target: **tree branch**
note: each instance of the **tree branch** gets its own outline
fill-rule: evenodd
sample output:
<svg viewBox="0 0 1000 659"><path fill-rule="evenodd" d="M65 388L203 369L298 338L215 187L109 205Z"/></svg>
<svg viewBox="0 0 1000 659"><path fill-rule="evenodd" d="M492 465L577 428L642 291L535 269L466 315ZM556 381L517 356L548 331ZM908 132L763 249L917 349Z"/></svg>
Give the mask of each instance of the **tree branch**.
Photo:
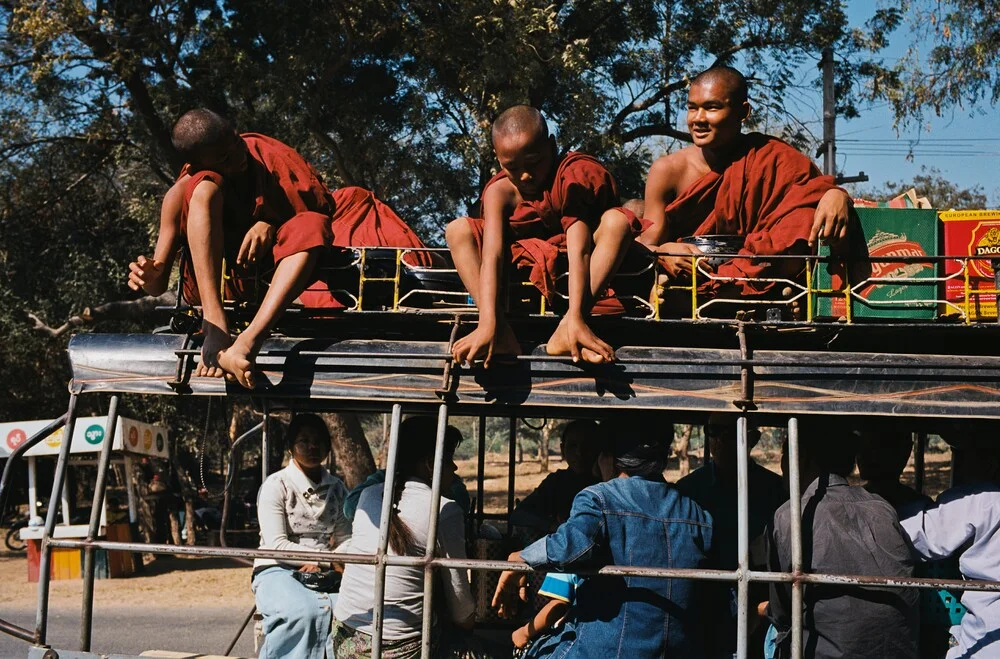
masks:
<svg viewBox="0 0 1000 659"><path fill-rule="evenodd" d="M135 300L120 300L107 303L92 308L87 306L79 315L70 316L60 327L51 327L35 314L30 312L26 313L27 319L31 321L33 325L32 329L53 338L57 338L74 328L105 320L141 320L149 317L157 307L175 304L176 300L176 293L172 290L157 297L148 296Z"/></svg>
<svg viewBox="0 0 1000 659"><path fill-rule="evenodd" d="M623 142L628 142L645 137L654 136L665 136L687 142L693 141L689 133L677 129L665 124L648 124L650 125L639 126L621 134Z"/></svg>

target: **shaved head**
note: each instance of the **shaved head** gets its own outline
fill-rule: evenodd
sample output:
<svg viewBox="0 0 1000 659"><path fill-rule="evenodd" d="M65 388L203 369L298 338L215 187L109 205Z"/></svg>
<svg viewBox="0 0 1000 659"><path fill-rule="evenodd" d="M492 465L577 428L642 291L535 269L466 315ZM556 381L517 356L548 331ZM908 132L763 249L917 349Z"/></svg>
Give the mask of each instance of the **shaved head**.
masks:
<svg viewBox="0 0 1000 659"><path fill-rule="evenodd" d="M194 161L199 153L224 143L232 138L235 131L233 124L226 118L210 110L203 108L199 108L189 111L180 117L174 126L171 137L173 146L187 161Z"/></svg>
<svg viewBox="0 0 1000 659"><path fill-rule="evenodd" d="M727 89L732 105L740 105L748 100L748 85L745 76L735 68L727 66L716 66L701 72L691 81L691 87L701 84L720 83Z"/></svg>
<svg viewBox="0 0 1000 659"><path fill-rule="evenodd" d="M494 145L501 139L522 135L527 135L533 138L539 137L544 138L548 137L548 129L544 118L539 110L527 105L515 105L502 112L493 123L492 132L492 138Z"/></svg>

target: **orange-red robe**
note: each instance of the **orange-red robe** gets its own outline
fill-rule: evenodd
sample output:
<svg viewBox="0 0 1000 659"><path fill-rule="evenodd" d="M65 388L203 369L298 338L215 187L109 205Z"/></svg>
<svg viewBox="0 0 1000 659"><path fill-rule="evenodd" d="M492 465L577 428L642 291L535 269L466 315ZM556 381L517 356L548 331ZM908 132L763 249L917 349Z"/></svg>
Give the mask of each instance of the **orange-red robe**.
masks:
<svg viewBox="0 0 1000 659"><path fill-rule="evenodd" d="M290 255L319 247L338 246L342 247L375 246L421 248L426 246L394 211L363 188L347 187L331 192L308 163L292 148L275 139L255 133L241 134L248 150L248 169L244 176L225 178L215 172L201 171L193 173L186 183L182 214L182 231L186 231L187 214L191 197L197 185L204 180L211 180L222 188L224 204L223 218L224 250L228 263L233 264L246 233L256 222L265 221L276 228L272 256L275 264ZM341 308L317 272L317 280L298 296L306 307ZM192 271L185 279L185 295L190 300L198 299ZM243 297L237 278L229 279L229 293ZM421 254L415 261L426 264L427 254ZM186 165L181 175L191 173Z"/></svg>
<svg viewBox="0 0 1000 659"><path fill-rule="evenodd" d="M743 135L741 145L733 155L731 163L721 172L711 171L690 186L667 206L665 213L670 241L692 235L726 234L745 236L744 247L738 252L742 256L766 256L782 254L807 254L809 237L818 203L826 192L836 187L832 176L823 175L809 158L779 139L758 133ZM774 277L783 264L776 260L738 258L720 265L715 272L720 277ZM773 287L773 283L740 281L735 283L743 295L762 295ZM712 281L700 288L701 292L711 294L722 282Z"/></svg>
<svg viewBox="0 0 1000 659"><path fill-rule="evenodd" d="M560 250L565 251L566 232L574 223L582 221L593 231L597 228L603 212L620 205L617 185L612 175L593 157L577 152L568 152L558 164L549 189L544 192L540 200L519 202L509 218L506 233L511 241L512 261L516 267L530 268L529 279L549 301L553 300L557 270L557 260ZM484 223L481 218L467 218L478 246L481 251ZM620 209L631 220L634 235L638 236L644 226L631 211ZM505 178L505 174L499 172L485 185L484 192L491 185Z"/></svg>

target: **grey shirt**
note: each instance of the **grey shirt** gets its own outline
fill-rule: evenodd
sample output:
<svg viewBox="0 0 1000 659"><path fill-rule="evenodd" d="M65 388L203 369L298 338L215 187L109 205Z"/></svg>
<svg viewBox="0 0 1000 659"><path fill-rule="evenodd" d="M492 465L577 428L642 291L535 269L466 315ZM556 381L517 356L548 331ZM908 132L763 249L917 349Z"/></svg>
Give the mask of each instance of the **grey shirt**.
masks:
<svg viewBox="0 0 1000 659"><path fill-rule="evenodd" d="M851 487L845 478L833 474L822 476L812 483L802 496L803 571L834 574L903 577L913 576L914 559L894 509L883 499L859 487ZM866 586L806 585L803 594L803 655L817 659L847 657L855 659L907 659L917 656L918 596L917 590ZM778 632L776 658L790 657L791 623L791 583L774 583L770 587L769 615ZM776 511L770 535L769 568L773 571L790 572L791 566L790 501Z"/></svg>

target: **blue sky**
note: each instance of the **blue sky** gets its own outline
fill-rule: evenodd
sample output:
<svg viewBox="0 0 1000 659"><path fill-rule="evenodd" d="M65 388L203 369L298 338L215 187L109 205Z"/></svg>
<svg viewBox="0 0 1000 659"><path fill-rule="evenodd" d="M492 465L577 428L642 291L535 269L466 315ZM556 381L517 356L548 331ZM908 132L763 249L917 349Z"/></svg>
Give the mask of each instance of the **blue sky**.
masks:
<svg viewBox="0 0 1000 659"><path fill-rule="evenodd" d="M861 117L850 121L840 118L837 123L838 171L849 176L863 170L872 180L865 186L880 187L887 181L910 180L921 171L921 166L938 168L944 177L963 187L982 186L986 193L991 207L1000 207L1000 108L992 106L957 108L940 117L929 117L922 128L912 127L896 132L893 127L893 115L887 104L861 108ZM906 25L890 38L890 46L882 53L887 61L902 56L909 44ZM852 25L861 25L870 15L875 3L869 1L849 0L848 11ZM913 158L905 157L912 145Z"/></svg>

